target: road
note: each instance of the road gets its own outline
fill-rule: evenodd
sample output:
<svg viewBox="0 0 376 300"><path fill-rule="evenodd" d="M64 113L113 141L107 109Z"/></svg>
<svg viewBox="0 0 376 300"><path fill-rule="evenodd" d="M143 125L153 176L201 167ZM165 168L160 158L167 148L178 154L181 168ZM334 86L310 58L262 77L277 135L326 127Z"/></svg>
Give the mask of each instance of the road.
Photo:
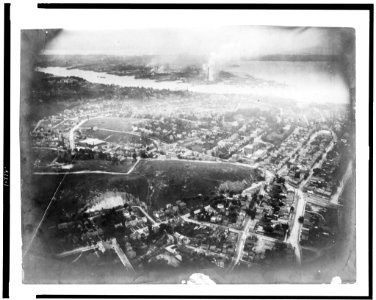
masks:
<svg viewBox="0 0 376 300"><path fill-rule="evenodd" d="M132 265L123 251L120 247L115 237L111 242L111 246L114 250L118 256L125 268L133 273L135 273L135 271Z"/></svg>
<svg viewBox="0 0 376 300"><path fill-rule="evenodd" d="M306 200L305 199L304 194L300 189L298 190L297 191L298 195L297 204L295 210L295 219L292 228L290 228L290 234L286 242L291 244L294 248L295 253L297 260L298 263L301 264L301 253L300 238L300 234L302 226L303 225L298 222L299 217L304 215L305 208L306 204Z"/></svg>
<svg viewBox="0 0 376 300"><path fill-rule="evenodd" d="M41 121L40 119L33 130L35 133L36 130L40 125L43 121L43 119L41 119Z"/></svg>
<svg viewBox="0 0 376 300"><path fill-rule="evenodd" d="M70 147L72 150L75 149L74 132L83 124L87 121L87 119L83 119L85 120L82 120L72 128L69 132L69 141Z"/></svg>
<svg viewBox="0 0 376 300"><path fill-rule="evenodd" d="M245 225L243 231L239 234L238 239L236 246L235 254L234 259L232 263L229 268L229 271L232 271L233 269L239 262L242 257L245 243L246 240L249 235L249 229L253 224L254 226L254 221L249 217L247 217L245 223Z"/></svg>
<svg viewBox="0 0 376 300"><path fill-rule="evenodd" d="M138 164L141 159L142 158L137 157L137 159L134 165L130 168L126 174L128 175L132 173L133 172L135 168Z"/></svg>
<svg viewBox="0 0 376 300"><path fill-rule="evenodd" d="M151 218L151 217L142 207L138 206L132 206L132 208L138 208L149 220L154 225L158 224L155 220Z"/></svg>

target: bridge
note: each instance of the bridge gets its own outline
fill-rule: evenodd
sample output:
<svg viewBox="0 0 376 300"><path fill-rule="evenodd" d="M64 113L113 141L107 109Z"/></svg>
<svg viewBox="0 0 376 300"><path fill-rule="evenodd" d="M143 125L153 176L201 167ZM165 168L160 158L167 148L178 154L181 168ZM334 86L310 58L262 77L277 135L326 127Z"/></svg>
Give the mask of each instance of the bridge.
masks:
<svg viewBox="0 0 376 300"><path fill-rule="evenodd" d="M132 273L135 273L135 271L132 265L123 251L117 242L116 238L113 238L111 242L111 246L114 250L118 256L125 268Z"/></svg>

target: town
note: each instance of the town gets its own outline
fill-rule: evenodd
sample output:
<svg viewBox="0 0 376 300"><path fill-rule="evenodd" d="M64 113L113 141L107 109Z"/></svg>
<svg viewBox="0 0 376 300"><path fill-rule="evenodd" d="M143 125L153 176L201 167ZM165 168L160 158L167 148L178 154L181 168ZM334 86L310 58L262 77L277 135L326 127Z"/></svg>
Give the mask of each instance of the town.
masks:
<svg viewBox="0 0 376 300"><path fill-rule="evenodd" d="M166 205L151 204L134 195L116 190L100 192L76 212L64 212L54 224L49 222L48 230L55 241L54 250L57 257L63 259L78 254L77 260L86 255L93 264L101 260L120 262L130 274L158 266L176 268L198 264L218 267L230 272L237 268L271 267L281 263L292 266L304 263L304 253L309 250L319 254L321 248L330 248L336 241L336 231L330 219L341 206L341 194L352 172L351 139L346 109L328 110L312 109L308 115L302 109L297 113L296 108L239 95L235 105L224 95L210 95L192 94L189 98L172 96L162 99L154 98L141 104L132 100L87 100L74 107L46 117L38 121L30 132L33 152L33 170L35 174L81 174L93 172L130 175L135 174L138 164L147 161L177 161L197 163L224 163L243 167L257 173L251 182L240 180L227 180L219 183L213 193L192 195L191 199L165 200ZM154 188L149 184L148 192Z"/></svg>

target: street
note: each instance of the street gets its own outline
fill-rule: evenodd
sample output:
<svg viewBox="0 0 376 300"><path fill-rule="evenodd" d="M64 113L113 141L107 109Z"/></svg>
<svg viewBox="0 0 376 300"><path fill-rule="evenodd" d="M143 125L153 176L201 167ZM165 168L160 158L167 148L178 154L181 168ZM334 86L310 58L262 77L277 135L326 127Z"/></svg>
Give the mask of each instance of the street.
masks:
<svg viewBox="0 0 376 300"><path fill-rule="evenodd" d="M252 225L254 226L255 221L250 219L252 218L248 217L247 216L245 223L244 229L243 230L238 236L238 242L237 240L235 255L232 263L229 268L229 271L232 271L234 267L238 264L243 255L243 251L245 243L246 240L249 235L249 229Z"/></svg>
<svg viewBox="0 0 376 300"><path fill-rule="evenodd" d="M305 196L304 198L304 194L300 189L298 190L297 191L298 195L297 204L295 210L295 219L292 228L290 228L290 234L288 238L287 239L287 243L290 243L294 248L295 253L297 260L297 261L300 265L301 261L301 256L300 239L300 235L302 224L300 224L298 220L300 216L303 216L304 214L306 203Z"/></svg>

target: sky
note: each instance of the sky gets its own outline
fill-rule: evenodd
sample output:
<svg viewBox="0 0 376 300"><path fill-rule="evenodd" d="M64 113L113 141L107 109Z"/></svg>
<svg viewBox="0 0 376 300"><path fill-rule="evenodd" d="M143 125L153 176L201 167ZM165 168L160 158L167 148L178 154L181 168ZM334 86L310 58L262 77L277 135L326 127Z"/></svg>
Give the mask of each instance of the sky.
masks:
<svg viewBox="0 0 376 300"><path fill-rule="evenodd" d="M281 54L312 54L337 55L343 53L343 35L339 29L319 28L285 27L238 26L234 27L187 29L134 29L111 31L80 31L64 30L48 44L45 50L45 54L104 54L127 55L200 55L213 56L213 53L219 57L224 58L246 56L253 56Z"/></svg>

